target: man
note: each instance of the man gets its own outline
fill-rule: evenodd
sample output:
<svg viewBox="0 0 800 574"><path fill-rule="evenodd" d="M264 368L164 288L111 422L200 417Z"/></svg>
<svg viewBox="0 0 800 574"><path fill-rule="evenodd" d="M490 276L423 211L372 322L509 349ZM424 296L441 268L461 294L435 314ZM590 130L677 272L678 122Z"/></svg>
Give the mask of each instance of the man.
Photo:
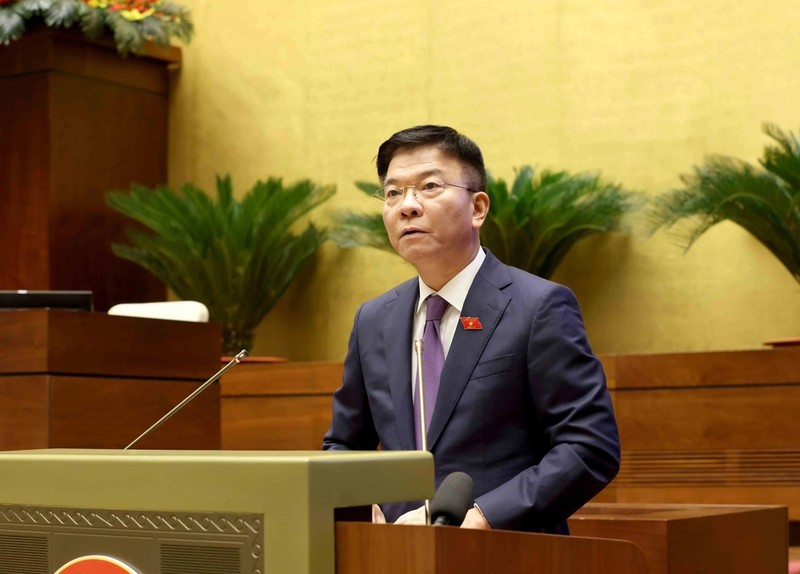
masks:
<svg viewBox="0 0 800 574"><path fill-rule="evenodd" d="M453 129L440 126L419 126L398 132L380 146L376 162L384 202L383 219L393 248L417 269L419 276L362 305L357 313L344 366L343 384L334 394L332 423L322 448L405 450L417 449L421 436L415 437L416 361L412 351L413 340L425 338L426 349L440 347L445 361L439 373L428 374L428 359L423 360L428 446L435 459L436 486L453 471L465 471L475 482L475 507L468 511L463 527L566 533L566 519L613 479L619 467L619 437L601 365L589 347L577 301L567 288L505 265L479 246L479 231L490 209L482 154L476 144ZM425 517L418 504L384 504L385 520L407 523L420 523ZM429 321L437 339L429 339L425 313L432 313L428 295L439 295L446 310ZM439 379L439 388L428 393L427 378Z"/></svg>

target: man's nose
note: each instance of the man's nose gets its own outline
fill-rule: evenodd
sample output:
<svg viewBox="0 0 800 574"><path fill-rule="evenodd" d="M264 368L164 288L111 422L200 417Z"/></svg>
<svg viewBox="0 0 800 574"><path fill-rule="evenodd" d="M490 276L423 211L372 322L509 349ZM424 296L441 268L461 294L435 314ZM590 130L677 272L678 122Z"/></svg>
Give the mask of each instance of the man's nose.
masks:
<svg viewBox="0 0 800 574"><path fill-rule="evenodd" d="M418 199L418 193L416 189L412 187L408 187L404 191L402 199L398 207L400 214L404 216L417 215L422 212L422 206Z"/></svg>

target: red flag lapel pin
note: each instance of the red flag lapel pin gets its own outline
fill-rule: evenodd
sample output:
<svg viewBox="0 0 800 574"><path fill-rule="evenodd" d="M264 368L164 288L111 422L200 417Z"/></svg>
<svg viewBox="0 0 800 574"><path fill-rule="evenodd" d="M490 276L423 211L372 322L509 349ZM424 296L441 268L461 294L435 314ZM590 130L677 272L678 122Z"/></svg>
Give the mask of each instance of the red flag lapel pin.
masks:
<svg viewBox="0 0 800 574"><path fill-rule="evenodd" d="M482 330L482 325L478 317L465 317L461 316L460 319L462 326L465 330Z"/></svg>

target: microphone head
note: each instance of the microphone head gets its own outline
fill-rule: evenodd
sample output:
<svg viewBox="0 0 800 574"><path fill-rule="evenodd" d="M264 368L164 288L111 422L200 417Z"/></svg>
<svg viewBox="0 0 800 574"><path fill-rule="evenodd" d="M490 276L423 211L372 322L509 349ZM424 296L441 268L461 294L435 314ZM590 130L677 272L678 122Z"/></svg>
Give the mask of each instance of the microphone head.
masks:
<svg viewBox="0 0 800 574"><path fill-rule="evenodd" d="M430 503L431 523L440 524L461 525L468 510L474 505L474 488L473 481L470 476L463 472L455 472L448 475L442 482Z"/></svg>

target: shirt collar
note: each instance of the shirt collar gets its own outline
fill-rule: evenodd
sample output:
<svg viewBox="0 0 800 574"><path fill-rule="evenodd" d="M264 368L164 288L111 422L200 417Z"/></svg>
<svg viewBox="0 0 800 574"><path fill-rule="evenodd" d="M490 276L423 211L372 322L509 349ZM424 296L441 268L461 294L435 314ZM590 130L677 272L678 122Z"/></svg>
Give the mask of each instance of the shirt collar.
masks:
<svg viewBox="0 0 800 574"><path fill-rule="evenodd" d="M419 296L415 310L415 314L419 312L423 304L427 297L433 294L437 294L447 301L449 305L461 312L468 292L486 256L482 248L479 248L476 255L471 262L447 283L437 292L432 289L419 278Z"/></svg>

